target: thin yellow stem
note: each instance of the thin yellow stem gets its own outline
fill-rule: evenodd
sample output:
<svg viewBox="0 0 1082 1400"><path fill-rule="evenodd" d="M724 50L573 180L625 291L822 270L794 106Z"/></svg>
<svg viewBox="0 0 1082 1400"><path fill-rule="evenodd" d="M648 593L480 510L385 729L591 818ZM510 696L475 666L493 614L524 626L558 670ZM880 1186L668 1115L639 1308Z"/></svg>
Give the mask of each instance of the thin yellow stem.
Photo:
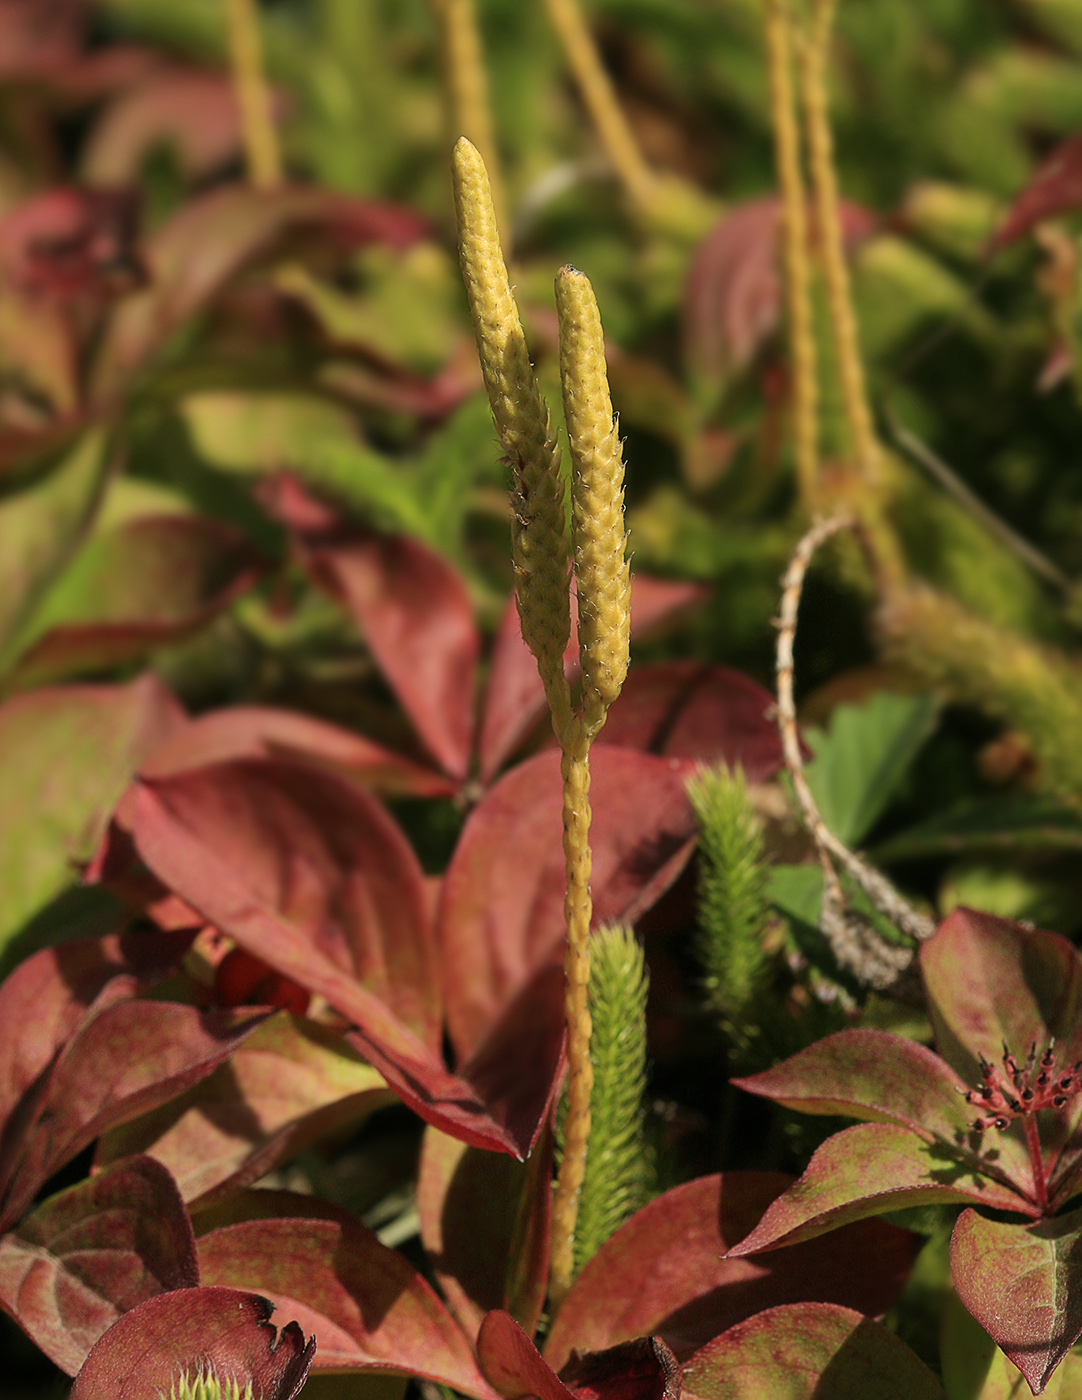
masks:
<svg viewBox="0 0 1082 1400"><path fill-rule="evenodd" d="M482 156L486 168L502 246L506 258L511 257L510 228L503 191L503 182L494 132L482 41L473 0L433 0L433 6L441 27L447 111L452 144L465 135Z"/></svg>
<svg viewBox="0 0 1082 1400"><path fill-rule="evenodd" d="M594 1074L590 1055L591 1019L588 1002L589 966L589 931L592 915L592 901L590 891L591 858L589 835L591 816L590 801L589 741L580 725L576 726L562 757L564 847L566 867L565 917L567 926L565 1011L568 1030L568 1072L563 1151L554 1199L549 1291L551 1307L558 1307L570 1288L574 1274L574 1239L591 1122L591 1099Z"/></svg>
<svg viewBox="0 0 1082 1400"><path fill-rule="evenodd" d="M787 0L766 0L765 28L776 164L783 208L783 248L788 320L789 351L794 383L794 441L798 485L805 503L811 503L818 474L818 429L819 395L811 293L811 270L808 254L808 234L804 182L801 168L798 114L792 79L792 29Z"/></svg>
<svg viewBox="0 0 1082 1400"><path fill-rule="evenodd" d="M583 102L596 129L604 151L631 199L637 203L646 203L655 185L656 177L644 159L634 135L620 107L612 84L605 70L590 31L575 0L545 0L546 8Z"/></svg>
<svg viewBox="0 0 1082 1400"><path fill-rule="evenodd" d="M839 208L839 196L826 89L826 67L836 0L816 0L810 32L802 37L798 47L800 73L816 211L818 242L826 286L828 308L836 351L845 414L854 461L866 485L879 483L879 451L866 385Z"/></svg>
<svg viewBox="0 0 1082 1400"><path fill-rule="evenodd" d="M282 182L282 166L277 136L273 122L271 97L264 75L262 48L256 0L227 0L227 19L234 88L240 113L249 181L258 188L273 188Z"/></svg>

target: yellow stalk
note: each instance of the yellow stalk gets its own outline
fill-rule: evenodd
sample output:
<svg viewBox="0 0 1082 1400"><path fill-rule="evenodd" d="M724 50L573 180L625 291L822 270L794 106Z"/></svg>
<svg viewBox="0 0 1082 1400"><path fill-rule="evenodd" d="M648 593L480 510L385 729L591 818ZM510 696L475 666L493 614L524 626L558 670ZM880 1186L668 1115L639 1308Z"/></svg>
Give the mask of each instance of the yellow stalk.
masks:
<svg viewBox="0 0 1082 1400"><path fill-rule="evenodd" d="M880 476L879 449L868 399L839 210L839 197L826 89L826 70L836 0L815 0L810 32L802 37L798 47L801 82L817 220L818 241L826 286L829 315L836 349L843 404L855 463L866 486L878 484Z"/></svg>
<svg viewBox="0 0 1082 1400"><path fill-rule="evenodd" d="M493 127L483 49L474 0L431 0L441 27L447 108L451 141L465 135L479 152L487 169L490 191L505 254L510 255L510 229L503 193L503 184Z"/></svg>
<svg viewBox="0 0 1082 1400"><path fill-rule="evenodd" d="M654 190L656 178L644 158L633 133L619 105L611 82L603 66L594 41L576 0L544 0L547 11L584 104L597 132L604 151L631 199L638 204L646 204Z"/></svg>
<svg viewBox="0 0 1082 1400"><path fill-rule="evenodd" d="M234 88L240 114L249 181L256 187L273 188L281 182L282 167L277 137L273 122L271 96L265 80L256 0L226 0L229 42Z"/></svg>
<svg viewBox="0 0 1082 1400"><path fill-rule="evenodd" d="M801 167L799 125L792 79L792 27L787 0L766 0L764 19L776 164L783 205L783 246L788 322L789 351L794 383L794 438L797 479L802 498L807 505L812 501L818 475L818 427L819 395L811 293L811 269L808 256L808 234L804 184Z"/></svg>

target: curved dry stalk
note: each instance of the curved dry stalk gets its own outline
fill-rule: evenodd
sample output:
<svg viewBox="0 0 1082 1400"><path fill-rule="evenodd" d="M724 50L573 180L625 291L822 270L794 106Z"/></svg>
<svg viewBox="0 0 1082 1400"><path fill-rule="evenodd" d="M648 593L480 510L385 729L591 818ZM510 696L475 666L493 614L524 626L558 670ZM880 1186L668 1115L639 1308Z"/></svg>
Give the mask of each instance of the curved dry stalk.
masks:
<svg viewBox="0 0 1082 1400"><path fill-rule="evenodd" d="M895 984L912 960L912 949L889 945L848 906L835 869L835 862L855 881L879 912L909 937L921 942L934 932L934 923L909 905L886 877L845 846L826 826L807 781L798 733L793 695L793 651L800 598L807 570L816 551L834 535L857 526L855 516L845 512L814 524L798 544L784 576L776 654L777 690L777 718L785 759L802 817L818 850L824 874L824 891L821 926L840 965L850 969L864 984L881 990Z"/></svg>

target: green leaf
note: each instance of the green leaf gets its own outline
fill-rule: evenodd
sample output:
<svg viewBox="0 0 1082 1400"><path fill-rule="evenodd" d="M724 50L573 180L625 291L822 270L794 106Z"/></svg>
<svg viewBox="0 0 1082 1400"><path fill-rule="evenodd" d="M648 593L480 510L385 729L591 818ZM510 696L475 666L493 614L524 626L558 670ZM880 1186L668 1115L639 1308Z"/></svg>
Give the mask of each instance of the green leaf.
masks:
<svg viewBox="0 0 1082 1400"><path fill-rule="evenodd" d="M965 1201L1013 1212L1033 1213L1034 1208L1000 1183L976 1172L941 1143L927 1144L907 1128L887 1123L860 1124L833 1136L817 1150L802 1177L767 1210L759 1224L740 1244L729 1250L727 1257L741 1257L818 1236L844 1223L915 1206Z"/></svg>
<svg viewBox="0 0 1082 1400"><path fill-rule="evenodd" d="M77 878L77 864L90 860L108 816L138 763L158 746L179 722L180 712L174 700L154 678L144 678L125 686L89 686L41 691L19 697L0 707L0 886L5 894L0 909L0 951L21 926Z"/></svg>
<svg viewBox="0 0 1082 1400"><path fill-rule="evenodd" d="M867 834L896 793L910 765L933 729L940 701L932 695L902 695L883 691L861 706L842 704L835 708L827 734L813 732L807 735L816 757L807 767L807 778L826 825L845 845L854 846Z"/></svg>
<svg viewBox="0 0 1082 1400"><path fill-rule="evenodd" d="M1028 1225L992 1221L970 1209L963 1212L956 1223L951 1242L951 1273L962 1302L1024 1375L1035 1395L1041 1392L1082 1331L1082 1211Z"/></svg>
<svg viewBox="0 0 1082 1400"><path fill-rule="evenodd" d="M1011 853L1021 850L1082 851L1082 816L1077 809L1037 796L1014 796L1001 799L967 801L946 812L894 836L873 848L869 855L880 865L903 860L941 856L1003 851Z"/></svg>
<svg viewBox="0 0 1082 1400"><path fill-rule="evenodd" d="M830 1304L802 1303L769 1309L729 1329L694 1355L682 1368L685 1394L705 1400L870 1400L943 1400L943 1391L933 1374L907 1346L882 1325L856 1312Z"/></svg>
<svg viewBox="0 0 1082 1400"><path fill-rule="evenodd" d="M108 441L103 432L94 430L80 438L42 481L0 501L0 671L11 664L13 639L31 616L40 598L64 566L93 519L99 505L109 468Z"/></svg>

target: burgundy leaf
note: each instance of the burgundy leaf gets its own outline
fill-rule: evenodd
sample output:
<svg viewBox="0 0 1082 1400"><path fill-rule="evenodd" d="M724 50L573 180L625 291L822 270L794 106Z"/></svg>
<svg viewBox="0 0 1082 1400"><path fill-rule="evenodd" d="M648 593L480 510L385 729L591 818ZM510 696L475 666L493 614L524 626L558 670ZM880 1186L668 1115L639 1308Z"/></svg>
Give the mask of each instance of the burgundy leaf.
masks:
<svg viewBox="0 0 1082 1400"><path fill-rule="evenodd" d="M785 763L773 714L774 696L752 680L728 668L704 666L690 661L633 668L599 735L598 742L707 763L724 762L731 767L740 766L751 783L764 782L775 776Z"/></svg>
<svg viewBox="0 0 1082 1400"><path fill-rule="evenodd" d="M349 1213L322 1202L281 1192L258 1191L245 1198L252 1209L271 1218L253 1218L205 1234L198 1242L200 1265L205 1283L259 1288L315 1334L319 1367L365 1371L404 1371L486 1400L493 1396L477 1368L469 1344L430 1285L400 1253L385 1246ZM301 1218L310 1208L316 1218Z"/></svg>
<svg viewBox="0 0 1082 1400"><path fill-rule="evenodd" d="M494 641L479 738L480 776L486 786L537 725L546 707L536 661L522 638L516 603L512 596L504 612ZM652 630L692 606L703 601L708 591L700 585L673 582L633 573L631 587L631 629L633 638ZM572 619L572 634L565 656L565 668L573 675L578 667L577 634Z"/></svg>
<svg viewBox="0 0 1082 1400"><path fill-rule="evenodd" d="M1015 1184L1019 1190L1027 1190L1032 1178L1028 1152L1020 1132L983 1137L971 1128L979 1111L965 1102L956 1073L934 1052L903 1037L874 1030L854 1029L829 1036L768 1071L732 1081L736 1086L802 1112L836 1114L903 1125L927 1141L943 1143L952 1154Z"/></svg>
<svg viewBox="0 0 1082 1400"><path fill-rule="evenodd" d="M69 1375L79 1370L93 1344L122 1315L152 1296L175 1289L196 1287L200 1279L193 1231L176 1186L166 1169L147 1157L132 1157L114 1164L96 1176L49 1198L0 1241L0 1302L41 1349Z"/></svg>
<svg viewBox="0 0 1082 1400"><path fill-rule="evenodd" d="M241 127L233 85L227 74L175 68L155 72L110 103L89 136L82 163L85 178L91 184L105 188L137 182L146 158L157 148L167 144L186 178L202 178L236 157L241 151Z"/></svg>
<svg viewBox="0 0 1082 1400"><path fill-rule="evenodd" d="M750 1235L728 1251L728 1258L740 1258L787 1244L813 1239L841 1225L908 1207L961 1201L1036 1217L1038 1207L990 1177L977 1172L940 1144L928 1145L907 1129L893 1124L873 1123L855 1126L832 1136L816 1151L802 1177L770 1207Z"/></svg>
<svg viewBox="0 0 1082 1400"><path fill-rule="evenodd" d="M131 660L162 644L178 641L198 630L254 584L260 564L242 535L220 522L198 517L166 516L139 518L90 540L72 562L35 619L35 638L16 663L15 683L24 688L80 672L100 671Z"/></svg>
<svg viewBox="0 0 1082 1400"><path fill-rule="evenodd" d="M189 1091L152 1112L111 1131L100 1143L97 1160L100 1165L135 1152L145 1152L170 1170L186 1202L202 1208L225 1193L256 1180L314 1140L356 1124L391 1098L380 1076L329 1028L277 1014L258 1028L218 1070Z"/></svg>
<svg viewBox="0 0 1082 1400"><path fill-rule="evenodd" d="M316 803L299 830L319 833L321 846L308 848L317 855L349 836L339 830L334 811L348 796L346 816L379 810L373 800L335 778L283 764L230 764L139 786L133 803L135 836L139 852L153 873L212 923L289 979L323 997L356 1027L348 1037L404 1101L430 1123L467 1142L524 1157L531 1150L550 1102L560 1058L560 1034L551 1008L556 999L551 986L522 1007L521 1026L507 1032L506 1039L519 1032L514 1056L489 1056L482 1045L475 1068L477 1083L448 1071L437 1055L439 1021L432 1021L430 1039L423 1042L383 1000L356 980L339 927L316 922L315 938L309 925L327 897L309 862L296 869L298 854L287 839L283 848L284 868L270 870L275 879L266 884L265 849L255 840L252 871L246 868L244 821L260 829L284 814L294 836L298 833L283 800L296 787L303 801ZM355 898L362 875L372 879L375 909L366 926L364 948L371 950L379 915L408 942L412 916L402 902L415 882L422 911L425 896L419 873L398 860L400 836L383 840L394 829L383 815L372 827L380 837L374 869L351 870L347 891ZM387 995L411 1005L433 995L430 955L417 960L428 979L413 987L390 983ZM261 775L268 810L252 804L251 777ZM366 957L363 965L382 978L384 965ZM270 783L269 775L281 769L288 781ZM392 946L387 953L409 958L409 950ZM489 1103L483 1091L505 1096Z"/></svg>
<svg viewBox="0 0 1082 1400"><path fill-rule="evenodd" d="M683 1367L685 1394L709 1400L858 1400L944 1400L944 1393L934 1375L915 1354L886 1327L848 1309L827 1304L804 1303L772 1308L732 1328L696 1353Z"/></svg>
<svg viewBox="0 0 1082 1400"><path fill-rule="evenodd" d="M302 714L261 706L241 706L206 714L186 724L139 767L143 777L158 778L239 758L267 758L306 759L352 776L368 788L391 795L448 796L454 791L447 779L345 728Z"/></svg>
<svg viewBox="0 0 1082 1400"><path fill-rule="evenodd" d="M242 1390L250 1382L254 1400L294 1400L307 1377L315 1349L314 1338L306 1345L300 1328L292 1321L279 1332L269 1321L274 1308L266 1298L229 1288L208 1287L173 1291L150 1300L124 1315L95 1345L75 1381L70 1400L157 1400L174 1388L180 1376L186 1374L193 1380L208 1372L222 1382L235 1381Z"/></svg>
<svg viewBox="0 0 1082 1400"><path fill-rule="evenodd" d="M444 880L438 921L443 953L448 1029L460 1057L470 1056L536 970L560 961L564 934L563 903L565 884L562 844L562 792L558 755L550 751L517 766L491 789L468 819ZM598 747L591 758L594 922L618 919L633 920L673 882L689 856L695 826L684 790L685 766L679 762L611 747Z"/></svg>
<svg viewBox="0 0 1082 1400"><path fill-rule="evenodd" d="M0 1189L6 1193L0 1221L1 1229L18 1219L50 1176L107 1128L158 1106L213 1072L267 1014L207 1013L190 1006L163 1002L117 1001L90 1017L33 1087L5 1128Z"/></svg>
<svg viewBox="0 0 1082 1400"><path fill-rule="evenodd" d="M976 1084L980 1076L978 1055L998 1061L1005 1043L1022 1059L1034 1041L1042 1052L1052 1036L1057 1040L1061 1059L1067 1063L1082 1057L1082 958L1065 938L960 907L952 912L920 950L920 963L938 1050L967 1086Z"/></svg>
<svg viewBox="0 0 1082 1400"><path fill-rule="evenodd" d="M121 293L128 292L142 280L143 268L136 251L138 197L132 191L55 189L31 197L0 217L0 282L23 297L69 307L98 307Z"/></svg>
<svg viewBox="0 0 1082 1400"><path fill-rule="evenodd" d="M478 1361L487 1380L505 1400L522 1400L526 1397L534 1397L538 1400L574 1400L574 1393L562 1383L517 1322L507 1312L493 1311L487 1314L481 1325L477 1342Z"/></svg>
<svg viewBox="0 0 1082 1400"><path fill-rule="evenodd" d="M36 76L64 68L76 58L82 46L88 19L86 0L3 0L0 5L0 74L6 82L15 77Z"/></svg>
<svg viewBox="0 0 1082 1400"><path fill-rule="evenodd" d="M544 1302L548 1274L551 1203L551 1135L547 1136L544 1150L536 1150L525 1165L508 1156L474 1149L429 1127L424 1136L417 1192L422 1241L440 1286L461 1327L472 1340L486 1311L505 1309L532 1335Z"/></svg>
<svg viewBox="0 0 1082 1400"><path fill-rule="evenodd" d="M1023 1374L1035 1395L1043 1391L1054 1371L1082 1333L1082 1211L1028 1225L993 1222L969 1208L958 1217L951 1239L951 1270L954 1284L964 1305Z"/></svg>
<svg viewBox="0 0 1082 1400"><path fill-rule="evenodd" d="M145 254L151 271L150 286L125 301L111 322L96 365L95 395L107 395L123 388L137 368L169 340L183 324L203 310L222 288L245 267L284 250L290 235L313 235L326 246L353 247L376 240L404 247L424 234L427 226L416 214L404 208L357 199L308 186L262 190L244 186L219 188L188 202L148 243Z"/></svg>
<svg viewBox="0 0 1082 1400"><path fill-rule="evenodd" d="M748 1260L722 1257L756 1225L767 1208L790 1186L791 1178L778 1173L733 1172L698 1179L667 1192L640 1211L613 1235L584 1269L557 1314L545 1346L545 1356L554 1367L561 1368L574 1351L596 1351L645 1333L658 1334L678 1357L684 1358L724 1329L766 1307L813 1298L880 1314L893 1304L907 1277L920 1242L911 1233L877 1220L853 1224L826 1238Z"/></svg>
<svg viewBox="0 0 1082 1400"><path fill-rule="evenodd" d="M1024 236L1040 222L1082 208L1082 133L1060 144L1037 168L1024 188L1015 198L1003 221L990 240L984 254L990 257Z"/></svg>
<svg viewBox="0 0 1082 1400"><path fill-rule="evenodd" d="M468 774L473 738L476 664L480 643L469 597L460 575L445 560L422 543L404 536L387 536L370 533L304 551L315 576L325 582L355 617L370 649L430 753L449 775L461 782Z"/></svg>
<svg viewBox="0 0 1082 1400"><path fill-rule="evenodd" d="M328 990L331 982L351 996L364 990L431 1050L439 1046L440 990L433 972L435 954L421 869L403 834L376 799L337 775L278 760L240 760L153 780L136 798L136 809L154 806L183 826L193 844L192 857L166 872L156 851L150 855L145 823L136 822L136 843L151 869L209 921L294 982L327 997L348 1017L357 1011ZM247 925L258 913L277 923L290 948L290 967L283 966Z"/></svg>

